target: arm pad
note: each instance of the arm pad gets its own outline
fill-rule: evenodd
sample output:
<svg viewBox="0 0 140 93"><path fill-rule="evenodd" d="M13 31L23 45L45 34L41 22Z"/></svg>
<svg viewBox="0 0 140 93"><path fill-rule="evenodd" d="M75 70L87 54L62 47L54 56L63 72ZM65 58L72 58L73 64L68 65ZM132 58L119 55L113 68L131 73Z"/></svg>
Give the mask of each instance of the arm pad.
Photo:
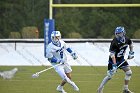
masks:
<svg viewBox="0 0 140 93"><path fill-rule="evenodd" d="M72 53L72 50L69 48L65 49L70 53Z"/></svg>
<svg viewBox="0 0 140 93"><path fill-rule="evenodd" d="M53 56L52 58L48 58L48 62L49 61L52 63L58 63L58 59L57 58Z"/></svg>

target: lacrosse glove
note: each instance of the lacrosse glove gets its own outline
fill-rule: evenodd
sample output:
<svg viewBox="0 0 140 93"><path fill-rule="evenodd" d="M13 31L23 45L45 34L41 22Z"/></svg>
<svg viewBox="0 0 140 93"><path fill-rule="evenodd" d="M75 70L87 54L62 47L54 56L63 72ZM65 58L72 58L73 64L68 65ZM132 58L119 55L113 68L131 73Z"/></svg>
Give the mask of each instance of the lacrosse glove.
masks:
<svg viewBox="0 0 140 93"><path fill-rule="evenodd" d="M114 73L118 72L117 71L117 64L112 64L112 70L110 70Z"/></svg>
<svg viewBox="0 0 140 93"><path fill-rule="evenodd" d="M64 64L66 62L62 59L61 59L59 60L58 61L59 64Z"/></svg>
<svg viewBox="0 0 140 93"><path fill-rule="evenodd" d="M134 52L133 51L129 51L128 59L133 59L134 57Z"/></svg>
<svg viewBox="0 0 140 93"><path fill-rule="evenodd" d="M75 61L78 57L76 53L71 53L72 58L73 58Z"/></svg>

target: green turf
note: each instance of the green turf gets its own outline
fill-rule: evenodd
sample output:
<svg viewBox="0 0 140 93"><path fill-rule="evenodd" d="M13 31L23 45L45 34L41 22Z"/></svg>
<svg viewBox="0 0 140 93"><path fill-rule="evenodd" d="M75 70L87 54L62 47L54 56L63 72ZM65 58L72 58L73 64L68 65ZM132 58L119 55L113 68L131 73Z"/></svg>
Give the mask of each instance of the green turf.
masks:
<svg viewBox="0 0 140 93"><path fill-rule="evenodd" d="M0 79L0 93L58 93L56 90L57 85L61 82L61 79L56 73L53 69L50 70L41 74L39 77L39 78L34 79L30 76L35 72L44 69L43 67L36 67L20 66L18 67L19 71L18 72L13 79L9 80L5 80L1 78ZM79 86L80 90L80 92L78 93L96 93L96 91L99 85L106 74L107 67L79 67L75 66L71 68L73 69L72 76L72 80ZM124 75L123 71L119 70L118 71L111 81L109 81L106 85L104 89L104 93L121 93L124 80ZM140 67L131 67L133 72L133 75L130 83L129 88L136 93L140 93ZM69 93L76 93L69 84L66 84L67 85L63 88ZM9 70L14 67L8 66L6 66L8 67L1 66L0 69L0 71Z"/></svg>

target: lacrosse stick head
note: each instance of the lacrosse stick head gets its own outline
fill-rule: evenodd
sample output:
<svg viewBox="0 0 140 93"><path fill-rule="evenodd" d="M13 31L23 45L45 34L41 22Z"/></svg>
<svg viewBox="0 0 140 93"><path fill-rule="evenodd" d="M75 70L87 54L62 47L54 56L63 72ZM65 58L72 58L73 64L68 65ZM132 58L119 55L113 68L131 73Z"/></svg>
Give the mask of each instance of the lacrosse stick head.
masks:
<svg viewBox="0 0 140 93"><path fill-rule="evenodd" d="M0 72L0 76L4 78L2 79L12 79L15 75L18 70L18 68L14 68L14 69L7 71Z"/></svg>
<svg viewBox="0 0 140 93"><path fill-rule="evenodd" d="M32 75L32 78L38 78L40 76L38 75L40 74L36 73Z"/></svg>
<svg viewBox="0 0 140 93"><path fill-rule="evenodd" d="M15 74L18 70L18 68L15 68L12 70Z"/></svg>

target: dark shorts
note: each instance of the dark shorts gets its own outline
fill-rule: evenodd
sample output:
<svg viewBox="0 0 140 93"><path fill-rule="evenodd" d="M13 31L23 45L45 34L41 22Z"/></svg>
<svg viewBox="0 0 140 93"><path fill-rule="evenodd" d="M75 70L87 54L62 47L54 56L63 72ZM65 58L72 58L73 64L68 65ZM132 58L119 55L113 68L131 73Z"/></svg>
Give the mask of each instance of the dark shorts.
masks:
<svg viewBox="0 0 140 93"><path fill-rule="evenodd" d="M128 62L127 61L123 63L119 68L121 69L129 66ZM108 65L108 70L112 70L112 63L109 62ZM123 61L119 62L117 62L117 66L119 66Z"/></svg>

